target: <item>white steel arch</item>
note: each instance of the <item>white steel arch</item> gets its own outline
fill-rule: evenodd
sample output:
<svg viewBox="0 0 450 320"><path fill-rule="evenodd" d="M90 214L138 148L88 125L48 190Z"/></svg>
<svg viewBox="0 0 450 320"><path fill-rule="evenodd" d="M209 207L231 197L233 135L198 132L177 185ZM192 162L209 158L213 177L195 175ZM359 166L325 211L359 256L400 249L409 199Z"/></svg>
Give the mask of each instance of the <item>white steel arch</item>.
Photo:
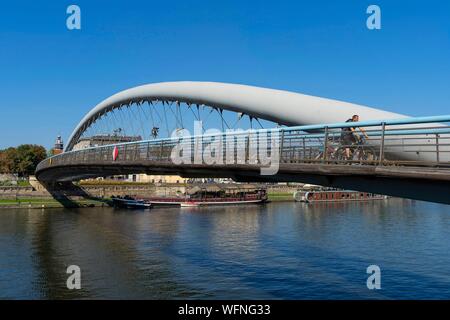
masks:
<svg viewBox="0 0 450 320"><path fill-rule="evenodd" d="M307 125L325 123L343 122L354 114L360 115L360 120L398 119L406 116L361 105L286 91L236 84L209 82L179 81L181 82L166 82L143 85L128 89L115 94L101 102L86 115L77 126L69 138L66 151L70 151L84 131L98 118L114 109L133 102L154 101L176 101L180 102L205 105L242 113L258 118L272 121L286 125Z"/></svg>

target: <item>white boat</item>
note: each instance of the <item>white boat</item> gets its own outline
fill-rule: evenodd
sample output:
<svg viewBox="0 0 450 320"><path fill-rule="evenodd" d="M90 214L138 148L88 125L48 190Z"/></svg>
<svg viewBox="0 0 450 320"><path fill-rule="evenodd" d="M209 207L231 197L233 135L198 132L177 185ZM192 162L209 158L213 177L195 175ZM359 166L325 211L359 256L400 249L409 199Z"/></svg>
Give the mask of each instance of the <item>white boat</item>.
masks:
<svg viewBox="0 0 450 320"><path fill-rule="evenodd" d="M300 202L312 203L317 202L340 202L357 201L361 201L382 200L387 199L387 196L383 195L376 194L364 192L355 191L347 190L328 190L324 190L306 191L298 191L294 193L294 200Z"/></svg>

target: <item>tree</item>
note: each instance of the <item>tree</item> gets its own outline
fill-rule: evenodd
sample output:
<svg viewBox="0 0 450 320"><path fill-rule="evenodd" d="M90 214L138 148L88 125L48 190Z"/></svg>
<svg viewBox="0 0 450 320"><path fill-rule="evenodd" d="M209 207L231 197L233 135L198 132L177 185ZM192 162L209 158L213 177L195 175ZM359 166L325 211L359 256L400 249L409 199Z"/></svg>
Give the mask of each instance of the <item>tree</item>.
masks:
<svg viewBox="0 0 450 320"><path fill-rule="evenodd" d="M22 177L26 177L33 174L38 163L46 158L46 151L44 147L37 145L24 144L16 148L9 148L5 150L0 151L0 172L5 173L18 173Z"/></svg>
<svg viewBox="0 0 450 320"><path fill-rule="evenodd" d="M6 156L4 150L0 150L0 173L8 173L8 168L6 166Z"/></svg>
<svg viewBox="0 0 450 320"><path fill-rule="evenodd" d="M0 151L0 172L3 173L7 173L7 174L16 172L17 160L17 153L15 148L8 148L8 149Z"/></svg>
<svg viewBox="0 0 450 320"><path fill-rule="evenodd" d="M46 158L46 150L41 146L35 145L31 145L25 144L27 145L22 145L17 148L17 160L18 160L16 169L20 176L28 176L34 174L36 167L40 162Z"/></svg>

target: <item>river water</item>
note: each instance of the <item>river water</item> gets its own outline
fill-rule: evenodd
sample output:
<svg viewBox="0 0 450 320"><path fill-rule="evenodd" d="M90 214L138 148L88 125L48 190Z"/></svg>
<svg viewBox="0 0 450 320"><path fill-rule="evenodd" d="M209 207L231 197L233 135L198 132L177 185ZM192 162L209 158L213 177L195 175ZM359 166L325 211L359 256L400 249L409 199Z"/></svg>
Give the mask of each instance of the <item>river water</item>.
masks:
<svg viewBox="0 0 450 320"><path fill-rule="evenodd" d="M134 211L105 208L30 210L0 210L0 298L27 299L117 298L132 299L330 299L450 299L450 206L398 199L390 199L365 203L304 204L287 202L262 205L198 208L157 208L147 211ZM81 270L81 290L68 290L66 286L67 275L66 270L69 265L78 265ZM366 270L369 265L378 265L381 270L381 290L369 290L366 285L367 275Z"/></svg>

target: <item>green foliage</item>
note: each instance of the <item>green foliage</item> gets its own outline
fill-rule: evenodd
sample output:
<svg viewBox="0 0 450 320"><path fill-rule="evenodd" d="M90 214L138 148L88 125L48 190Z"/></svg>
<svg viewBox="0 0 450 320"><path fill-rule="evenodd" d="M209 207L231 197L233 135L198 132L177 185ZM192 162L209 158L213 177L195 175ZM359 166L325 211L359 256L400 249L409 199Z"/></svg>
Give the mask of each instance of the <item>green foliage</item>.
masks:
<svg viewBox="0 0 450 320"><path fill-rule="evenodd" d="M46 158L46 151L44 147L38 145L24 144L26 145L21 145L16 148L9 148L4 150L0 150L0 173L18 173L20 177L26 177L33 174L38 163Z"/></svg>
<svg viewBox="0 0 450 320"><path fill-rule="evenodd" d="M0 181L0 187L7 187L14 186L14 184L10 181Z"/></svg>

